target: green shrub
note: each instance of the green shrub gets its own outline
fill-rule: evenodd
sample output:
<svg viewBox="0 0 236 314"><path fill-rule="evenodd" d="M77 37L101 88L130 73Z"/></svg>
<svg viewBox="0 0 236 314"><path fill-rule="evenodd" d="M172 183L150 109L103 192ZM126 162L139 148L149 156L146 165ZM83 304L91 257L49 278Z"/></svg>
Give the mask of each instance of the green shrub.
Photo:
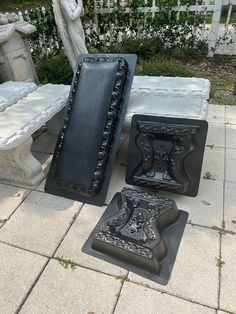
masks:
<svg viewBox="0 0 236 314"><path fill-rule="evenodd" d="M36 68L39 78L40 82L43 84L51 83L58 84L71 84L73 73L70 65L66 56L64 55L58 55L46 59L42 59L37 65Z"/></svg>
<svg viewBox="0 0 236 314"><path fill-rule="evenodd" d="M184 64L179 62L179 61L171 59L160 57L162 56L159 56L152 58L149 60L145 60L141 62L139 67L137 67L137 69L136 73L139 75L160 76L171 76L190 77L194 76L194 72L186 68Z"/></svg>
<svg viewBox="0 0 236 314"><path fill-rule="evenodd" d="M137 54L138 58L141 59L148 59L163 51L164 49L163 45L161 43L158 39L153 40L151 39L136 39L126 38L122 43L122 44L115 46L111 47L112 52L125 53L132 53Z"/></svg>

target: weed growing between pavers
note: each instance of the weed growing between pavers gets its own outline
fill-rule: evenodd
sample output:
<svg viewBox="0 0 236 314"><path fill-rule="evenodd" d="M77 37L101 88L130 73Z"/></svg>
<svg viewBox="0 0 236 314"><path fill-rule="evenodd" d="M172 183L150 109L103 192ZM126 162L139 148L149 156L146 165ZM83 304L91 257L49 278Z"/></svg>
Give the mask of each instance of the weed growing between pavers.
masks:
<svg viewBox="0 0 236 314"><path fill-rule="evenodd" d="M115 278L116 280L120 280L122 284L123 283L126 281L130 281L127 275L119 275L115 276Z"/></svg>
<svg viewBox="0 0 236 314"><path fill-rule="evenodd" d="M216 261L216 265L217 267L222 268L225 264L225 263L220 256L219 258L217 257L215 257Z"/></svg>
<svg viewBox="0 0 236 314"><path fill-rule="evenodd" d="M74 270L75 269L77 265L76 264L76 263L68 259L66 259L62 256L60 257L58 257L56 258L61 265L66 269L72 268L70 269Z"/></svg>
<svg viewBox="0 0 236 314"><path fill-rule="evenodd" d="M235 235L236 233L236 232L235 232L231 230L226 229L225 221L222 221L221 227L215 226L215 225L211 227L213 230L217 230L219 234L225 235L226 234Z"/></svg>
<svg viewBox="0 0 236 314"><path fill-rule="evenodd" d="M214 144L209 145L211 144L205 146L208 147L212 149L214 148Z"/></svg>
<svg viewBox="0 0 236 314"><path fill-rule="evenodd" d="M190 226L195 226L194 222L193 224L191 219L190 221L189 219L188 224L192 225Z"/></svg>
<svg viewBox="0 0 236 314"><path fill-rule="evenodd" d="M214 175L213 175L208 171L204 174L203 178L207 180L214 180L215 182L216 179Z"/></svg>
<svg viewBox="0 0 236 314"><path fill-rule="evenodd" d="M8 219L0 219L0 223L6 223Z"/></svg>

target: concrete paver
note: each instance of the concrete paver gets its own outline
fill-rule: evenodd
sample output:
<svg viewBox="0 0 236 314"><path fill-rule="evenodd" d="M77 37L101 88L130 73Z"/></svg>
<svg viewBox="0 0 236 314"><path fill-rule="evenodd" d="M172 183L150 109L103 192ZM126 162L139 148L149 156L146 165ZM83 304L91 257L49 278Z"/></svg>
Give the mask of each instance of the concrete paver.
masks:
<svg viewBox="0 0 236 314"><path fill-rule="evenodd" d="M8 314L14 313L18 308L23 300L26 296L32 285L41 271L43 267L47 262L47 258L16 248L10 246L2 243L0 243L0 301L1 307L0 312L3 314L7 313Z"/></svg>
<svg viewBox="0 0 236 314"><path fill-rule="evenodd" d="M230 235L223 235L222 238L222 260L224 263L221 270L221 280L220 303L220 309L231 312L236 313L236 258L236 236Z"/></svg>
<svg viewBox="0 0 236 314"><path fill-rule="evenodd" d="M11 218L0 230L0 240L32 251L47 255L52 255L54 251L59 244L64 234L69 227L74 215L76 214L81 206L81 203L44 193L33 191L27 199L17 210Z"/></svg>
<svg viewBox="0 0 236 314"><path fill-rule="evenodd" d="M209 123L208 127L208 131L206 144L207 146L212 145L215 147L225 147L225 129L223 125L218 123Z"/></svg>
<svg viewBox="0 0 236 314"><path fill-rule="evenodd" d="M56 256L60 257L62 256L68 259L72 260L80 265L87 267L106 273L111 274L115 276L120 275L126 275L127 271L114 265L98 259L82 252L81 249L103 213L106 207L99 207L85 204L76 220L58 249Z"/></svg>
<svg viewBox="0 0 236 314"><path fill-rule="evenodd" d="M225 185L225 196L224 215L224 219L226 224L226 228L235 232L236 232L236 183L226 182Z"/></svg>
<svg viewBox="0 0 236 314"><path fill-rule="evenodd" d="M10 186L11 185L0 184L0 220L4 220L9 218L9 217L22 202L27 196L32 191L18 187Z"/></svg>
<svg viewBox="0 0 236 314"><path fill-rule="evenodd" d="M232 149L226 148L226 176L225 180L227 181L236 182L236 150L234 149Z"/></svg>
<svg viewBox="0 0 236 314"><path fill-rule="evenodd" d="M191 313L192 314L215 314L215 310L201 305L183 300L167 294L158 292L148 288L126 281L122 289L120 298L116 307L115 314L122 314L126 313L133 314L139 313L140 314L150 314L154 313L163 314L177 314L175 313L187 314Z"/></svg>
<svg viewBox="0 0 236 314"><path fill-rule="evenodd" d="M226 147L229 148L236 148L236 123L235 125L231 125L230 124L226 125Z"/></svg>
<svg viewBox="0 0 236 314"><path fill-rule="evenodd" d="M217 307L218 297L218 274L219 270L216 264L216 259L219 255L219 236L218 232L204 228L195 226L187 225L183 236L169 283L165 286L153 282L131 272L129 274L129 279L134 282L143 284L159 290L168 292L182 298L194 301L195 302L213 307Z"/></svg>
<svg viewBox="0 0 236 314"><path fill-rule="evenodd" d="M209 175L208 174L208 173L212 176L214 180L223 181L224 179L224 167L225 149L223 148L214 148L206 147L204 155L203 163L202 168L202 173L201 171L202 177Z"/></svg>
<svg viewBox="0 0 236 314"><path fill-rule="evenodd" d="M54 260L49 263L25 304L20 312L21 314L61 313L68 313L72 314L85 313L111 313L116 301L121 285L120 280L117 280L113 277L83 268L77 267L73 270L64 268L59 262Z"/></svg>
<svg viewBox="0 0 236 314"><path fill-rule="evenodd" d="M165 196L165 197L173 199L176 203L177 207L188 212L189 214L188 220L191 220L191 222L199 225L211 227L215 225L217 226L221 226L223 218L223 200L224 186L223 182L219 181L208 180L202 179L200 183L198 195L195 197L189 197L181 195L176 195L172 193L162 193L164 192L157 193Z"/></svg>
<svg viewBox="0 0 236 314"><path fill-rule="evenodd" d="M210 123L225 123L225 106L219 105L217 105L209 104L208 114L207 117L207 121Z"/></svg>
<svg viewBox="0 0 236 314"><path fill-rule="evenodd" d="M225 106L226 113L225 114L225 120L226 124L236 124L236 106Z"/></svg>

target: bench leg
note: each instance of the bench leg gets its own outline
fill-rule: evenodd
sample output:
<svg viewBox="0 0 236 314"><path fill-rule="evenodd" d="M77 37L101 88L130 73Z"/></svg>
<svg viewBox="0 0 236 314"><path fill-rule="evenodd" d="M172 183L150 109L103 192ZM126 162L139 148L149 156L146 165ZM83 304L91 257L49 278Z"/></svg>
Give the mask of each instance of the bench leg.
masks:
<svg viewBox="0 0 236 314"><path fill-rule="evenodd" d="M26 187L33 188L37 186L43 179L45 175L42 171L42 166L32 155L30 151L31 146L32 142L32 137L31 137L17 147L12 149L0 151L0 182L4 182L10 184L15 184Z"/></svg>
<svg viewBox="0 0 236 314"><path fill-rule="evenodd" d="M65 107L60 111L50 120L46 122L47 130L48 133L54 134L58 135L60 130L63 125L63 121L65 113L66 108Z"/></svg>

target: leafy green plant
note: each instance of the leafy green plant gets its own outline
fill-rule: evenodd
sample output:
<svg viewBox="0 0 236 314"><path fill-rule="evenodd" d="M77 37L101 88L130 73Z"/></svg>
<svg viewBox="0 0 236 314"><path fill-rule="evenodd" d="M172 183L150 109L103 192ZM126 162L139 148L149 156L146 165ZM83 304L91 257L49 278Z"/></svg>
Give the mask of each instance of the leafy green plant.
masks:
<svg viewBox="0 0 236 314"><path fill-rule="evenodd" d="M129 279L127 275L118 275L114 278L117 280L120 280L122 284L123 283L126 281L129 281Z"/></svg>
<svg viewBox="0 0 236 314"><path fill-rule="evenodd" d="M52 83L57 84L71 84L73 73L71 69L71 67L65 55L58 55L56 56L55 56L40 60L36 67L39 79L42 84Z"/></svg>
<svg viewBox="0 0 236 314"><path fill-rule="evenodd" d="M219 258L217 257L215 257L216 262L216 266L220 268L222 268L225 264L225 263L220 256Z"/></svg>
<svg viewBox="0 0 236 314"><path fill-rule="evenodd" d="M60 257L58 257L56 258L61 265L66 269L72 268L70 269L74 270L76 267L76 263L68 259L66 259L62 256Z"/></svg>
<svg viewBox="0 0 236 314"><path fill-rule="evenodd" d="M101 13L95 16L95 0L84 0L85 13L82 20L85 31L87 45L98 49L105 52L116 46L116 50L137 53L140 58L146 59L164 50L168 54L174 50L176 55L181 55L185 50L184 54L201 55L207 52L206 42L198 39L195 31L200 28L204 18L203 12L181 12L177 13L174 8L178 5L177 0L162 0L158 1L158 5L159 11L153 15L149 12L146 13L140 12L139 7L145 7L149 8L153 5L151 0L146 1L142 0L130 1L126 7L122 6L119 1L112 5L112 13ZM56 55L63 50L62 43L56 27L52 6L50 5L44 8L37 8L24 13L24 19L36 26L37 32L33 34L30 42L34 59ZM106 9L109 5L107 1L97 3L101 8ZM187 4L190 5L193 1L182 0L181 5Z"/></svg>

